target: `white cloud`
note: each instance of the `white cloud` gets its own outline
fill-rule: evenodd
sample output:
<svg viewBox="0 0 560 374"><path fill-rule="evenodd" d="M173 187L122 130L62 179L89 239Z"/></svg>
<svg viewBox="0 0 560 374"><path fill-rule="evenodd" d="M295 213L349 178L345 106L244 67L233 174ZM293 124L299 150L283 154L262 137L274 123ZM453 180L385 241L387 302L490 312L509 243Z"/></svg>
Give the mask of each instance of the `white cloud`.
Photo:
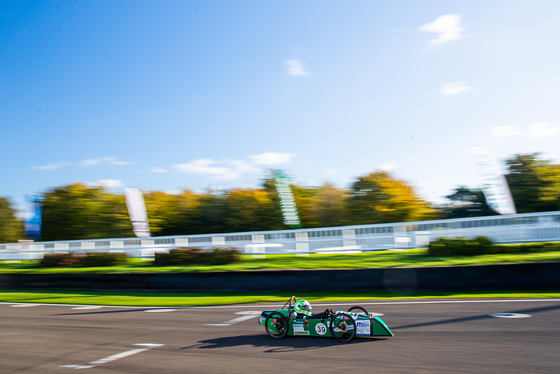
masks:
<svg viewBox="0 0 560 374"><path fill-rule="evenodd" d="M99 180L94 182L90 182L86 184L89 186L98 186L108 188L119 188L124 186L123 182L121 180L113 179L105 179L103 180Z"/></svg>
<svg viewBox="0 0 560 374"><path fill-rule="evenodd" d="M266 166L272 166L289 163L295 155L292 153L285 153L267 152L256 155L249 156L249 158L254 164Z"/></svg>
<svg viewBox="0 0 560 374"><path fill-rule="evenodd" d="M126 161L122 161L115 157L109 156L111 157L106 157L95 159L86 159L80 162L80 166L86 167L95 166L101 164L106 164L118 166L128 165L131 163Z"/></svg>
<svg viewBox="0 0 560 374"><path fill-rule="evenodd" d="M70 163L66 162L56 162L58 163L54 163L37 166L32 166L31 169L36 170L42 170L47 171L56 170L70 165Z"/></svg>
<svg viewBox="0 0 560 374"><path fill-rule="evenodd" d="M394 171L396 168L396 164L392 163L388 162L390 163L385 163L378 166L378 169L382 171L389 172Z"/></svg>
<svg viewBox="0 0 560 374"><path fill-rule="evenodd" d="M260 170L260 169L243 160L227 160L226 163L230 165L236 172L240 173L255 172Z"/></svg>
<svg viewBox="0 0 560 374"><path fill-rule="evenodd" d="M438 47L445 43L461 39L466 36L462 33L465 29L461 23L461 15L455 14L446 14L438 17L432 22L420 27L419 30L437 34L436 38L429 41L428 43L429 47L433 49Z"/></svg>
<svg viewBox="0 0 560 374"><path fill-rule="evenodd" d="M310 74L306 71L304 66L302 62L299 60L287 60L286 63L287 69L287 73L288 75L297 76L305 76Z"/></svg>
<svg viewBox="0 0 560 374"><path fill-rule="evenodd" d="M453 82L445 84L442 85L439 90L440 93L445 96L450 96L459 94L473 90L473 86L468 85L466 81L456 81L458 82Z"/></svg>
<svg viewBox="0 0 560 374"><path fill-rule="evenodd" d="M179 172L192 174L206 176L212 179L227 180L232 180L241 178L244 174L251 173L262 172L262 167L268 167L290 162L294 155L290 153L281 153L269 152L247 157L250 161L229 159L221 160L215 160L206 158L194 160L187 163L183 163L172 165L171 168ZM151 168L155 170L160 168Z"/></svg>
<svg viewBox="0 0 560 374"><path fill-rule="evenodd" d="M493 138L494 137L508 137L518 135L522 133L520 126L515 124L510 125L496 126L491 129Z"/></svg>
<svg viewBox="0 0 560 374"><path fill-rule="evenodd" d="M556 135L560 133L560 126L556 126L549 122L542 123L538 123L527 126L527 135L532 138L540 138L551 137Z"/></svg>
<svg viewBox="0 0 560 374"><path fill-rule="evenodd" d="M186 163L173 165L172 167L176 170L180 172L189 173L199 175L205 175L215 179L223 179L227 180L236 179L240 177L239 173L231 168L223 166L216 166L217 162L213 160L209 159L199 159Z"/></svg>
<svg viewBox="0 0 560 374"><path fill-rule="evenodd" d="M530 138L548 138L560 134L560 127L550 122L543 122L541 123L537 123L526 126L521 126L514 124L509 125L497 126L491 128L492 135L494 138L520 136L524 136Z"/></svg>
<svg viewBox="0 0 560 374"><path fill-rule="evenodd" d="M167 169L158 167L154 167L150 168L150 171L154 173L167 173L168 171Z"/></svg>

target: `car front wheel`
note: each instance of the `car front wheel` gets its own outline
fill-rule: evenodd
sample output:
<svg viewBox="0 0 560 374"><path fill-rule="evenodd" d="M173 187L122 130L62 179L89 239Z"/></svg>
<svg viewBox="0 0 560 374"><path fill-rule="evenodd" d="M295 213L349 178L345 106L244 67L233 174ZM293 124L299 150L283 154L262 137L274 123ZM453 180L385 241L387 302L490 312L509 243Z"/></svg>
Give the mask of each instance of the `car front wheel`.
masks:
<svg viewBox="0 0 560 374"><path fill-rule="evenodd" d="M286 336L288 329L288 319L282 314L278 312L273 312L266 318L265 323L265 328L268 335L275 339L280 339Z"/></svg>

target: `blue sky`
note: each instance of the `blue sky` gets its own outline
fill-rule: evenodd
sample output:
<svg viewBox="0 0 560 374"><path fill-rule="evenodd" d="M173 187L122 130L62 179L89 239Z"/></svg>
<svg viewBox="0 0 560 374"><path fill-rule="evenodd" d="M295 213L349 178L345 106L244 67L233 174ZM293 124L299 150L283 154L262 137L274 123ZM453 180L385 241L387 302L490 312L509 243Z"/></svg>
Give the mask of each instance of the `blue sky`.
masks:
<svg viewBox="0 0 560 374"><path fill-rule="evenodd" d="M389 170L395 177L408 181L424 199L438 203L457 186L477 187L477 176L466 146L480 144L501 161L517 153L538 152L551 161L560 163L560 113L558 103L560 84L560 50L558 46L560 1L242 1L140 1L32 1L0 0L0 122L2 134L0 195L19 203L25 194L36 194L75 182L105 185L119 193L125 186L170 192L186 189L201 191L211 188L258 187L270 168L284 169L298 185L317 186L328 181L339 187L349 187L356 177L379 170Z"/></svg>

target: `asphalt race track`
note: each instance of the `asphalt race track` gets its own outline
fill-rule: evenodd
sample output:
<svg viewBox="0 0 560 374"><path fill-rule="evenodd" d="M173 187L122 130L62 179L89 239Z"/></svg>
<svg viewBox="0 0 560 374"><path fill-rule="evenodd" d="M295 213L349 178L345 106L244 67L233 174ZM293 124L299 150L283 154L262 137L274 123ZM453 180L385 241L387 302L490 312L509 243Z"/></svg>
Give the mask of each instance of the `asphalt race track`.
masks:
<svg viewBox="0 0 560 374"><path fill-rule="evenodd" d="M348 343L340 343L330 338L289 337L274 341L258 323L257 312L271 307L247 305L206 308L131 308L20 304L0 303L0 373L72 373L78 371L88 373L281 373L291 372L314 373L318 372L393 373L560 373L560 299L545 300L493 301L488 300L432 302L369 302L314 304L314 311L318 312L327 307L344 310L353 305L363 305L370 312L383 313L382 317L396 337L377 339L355 339Z"/></svg>

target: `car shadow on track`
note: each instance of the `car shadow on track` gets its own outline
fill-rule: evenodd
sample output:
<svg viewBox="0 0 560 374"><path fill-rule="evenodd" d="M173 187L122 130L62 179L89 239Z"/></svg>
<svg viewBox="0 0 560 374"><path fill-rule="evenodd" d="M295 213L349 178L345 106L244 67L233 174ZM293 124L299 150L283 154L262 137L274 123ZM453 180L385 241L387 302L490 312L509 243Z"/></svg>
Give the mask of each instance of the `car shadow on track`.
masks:
<svg viewBox="0 0 560 374"><path fill-rule="evenodd" d="M494 318L488 314L484 314L482 315L470 316L466 317L454 318L428 322L419 323L392 327L392 331L398 331L404 329L420 327L424 327L437 325L458 323L462 322L466 322L478 320L489 319ZM510 313L527 314L536 314L542 312L551 311L555 310L560 309L560 305L551 305L553 306L548 306L511 311L507 311Z"/></svg>
<svg viewBox="0 0 560 374"><path fill-rule="evenodd" d="M282 339L275 340L264 334L256 334L254 335L247 335L223 337L212 339L202 340L193 345L180 348L185 350L190 349L208 349L234 347L245 345L264 348L267 353L321 349L330 347L341 344L348 345L370 343L381 340L387 340L384 338L358 338L346 343L341 343L332 338L304 337L286 337Z"/></svg>

